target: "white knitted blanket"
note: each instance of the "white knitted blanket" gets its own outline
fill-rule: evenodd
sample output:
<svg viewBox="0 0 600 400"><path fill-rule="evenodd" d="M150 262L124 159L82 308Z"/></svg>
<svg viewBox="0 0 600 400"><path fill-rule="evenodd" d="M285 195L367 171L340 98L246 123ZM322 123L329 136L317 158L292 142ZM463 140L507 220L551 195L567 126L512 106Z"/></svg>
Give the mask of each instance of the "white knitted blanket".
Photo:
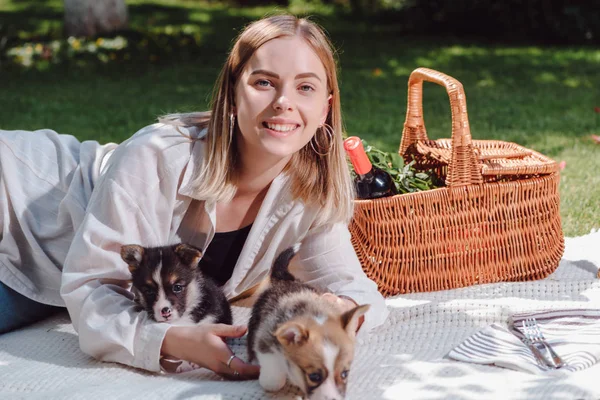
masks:
<svg viewBox="0 0 600 400"><path fill-rule="evenodd" d="M516 312L561 308L600 308L600 281L595 277L600 265L600 231L586 236L566 239L566 250L558 270L546 279L534 282L489 284L454 290L398 296L387 300L391 314L385 325L370 335L359 340L350 379L348 399L545 399L600 399L600 364L561 378L541 376L490 366L462 363L445 358L448 352L472 334L492 323L505 324L508 316ZM0 337L0 399L192 399L233 399L294 398L298 393L289 388L275 395L264 395L257 381L239 382L225 382L209 372L200 370L176 375L157 375L115 364L97 362L79 351L77 337L65 313L44 322ZM237 321L242 322L249 314L247 308L236 307L234 313ZM245 355L245 340L233 344L233 351Z"/></svg>

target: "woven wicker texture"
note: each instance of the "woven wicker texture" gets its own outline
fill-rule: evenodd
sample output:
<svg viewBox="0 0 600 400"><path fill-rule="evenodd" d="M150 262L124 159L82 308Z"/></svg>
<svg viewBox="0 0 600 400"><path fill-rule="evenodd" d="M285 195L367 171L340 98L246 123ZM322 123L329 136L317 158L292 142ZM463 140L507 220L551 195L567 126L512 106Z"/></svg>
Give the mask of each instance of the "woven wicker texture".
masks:
<svg viewBox="0 0 600 400"><path fill-rule="evenodd" d="M409 78L407 115L399 151L406 161L415 160L417 169L432 169L445 180L447 187L373 200L356 200L354 218L350 225L353 245L367 275L376 282L384 295L450 289L480 283L540 279L551 273L558 265L564 246L559 210L559 176L557 163L542 154L510 142L471 139L465 96L461 82L440 72L420 67ZM445 87L449 97L452 117L452 139L429 140L426 133L422 108L423 81L436 83Z"/></svg>
<svg viewBox="0 0 600 400"><path fill-rule="evenodd" d="M371 335L359 341L351 373L347 399L353 400L401 399L422 400L446 399L467 400L496 399L535 400L600 399L600 386L597 382L600 374L600 364L579 372L553 377L534 375L491 366L462 363L445 358L450 350L481 329L493 323L506 325L507 318L514 313L545 309L600 308L600 281L594 277L600 265L600 254L597 250L600 237L598 233L587 237L566 240L567 250L559 268L547 279L531 282L498 283L437 292L408 294L386 299L390 315L386 322ZM296 399L297 393L289 388L269 396L263 392L257 381L227 382L206 371L200 370L177 375L159 375L115 364L95 361L79 350L77 336L65 312L49 320L19 331L0 336L0 399L79 400L135 399L152 400L214 399L229 400ZM242 324L249 315L248 308L234 307L234 319ZM243 357L246 351L244 338L234 342L233 350Z"/></svg>

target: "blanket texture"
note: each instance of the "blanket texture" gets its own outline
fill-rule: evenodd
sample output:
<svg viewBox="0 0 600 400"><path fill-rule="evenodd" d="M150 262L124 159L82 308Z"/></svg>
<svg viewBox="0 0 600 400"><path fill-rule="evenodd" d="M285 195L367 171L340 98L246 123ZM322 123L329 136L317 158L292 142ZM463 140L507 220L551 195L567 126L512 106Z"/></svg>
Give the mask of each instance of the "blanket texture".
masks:
<svg viewBox="0 0 600 400"><path fill-rule="evenodd" d="M600 365L559 377L539 376L492 366L463 363L447 358L448 352L471 335L493 323L504 325L511 314L528 311L573 308L600 308L600 281L596 277L600 264L600 231L586 236L566 239L566 250L559 267L550 277L540 281L480 285L454 290L396 296L387 300L391 315L384 325L369 335L360 334L350 380L348 395L349 399L518 399L600 399ZM204 369L175 375L153 374L116 364L95 361L80 351L76 334L65 312L33 326L0 336L0 399L231 399L296 398L299 393L289 386L275 395L264 394L257 381L227 382ZM248 307L233 307L237 323L242 323L250 316ZM245 338L233 342L233 351L245 358Z"/></svg>

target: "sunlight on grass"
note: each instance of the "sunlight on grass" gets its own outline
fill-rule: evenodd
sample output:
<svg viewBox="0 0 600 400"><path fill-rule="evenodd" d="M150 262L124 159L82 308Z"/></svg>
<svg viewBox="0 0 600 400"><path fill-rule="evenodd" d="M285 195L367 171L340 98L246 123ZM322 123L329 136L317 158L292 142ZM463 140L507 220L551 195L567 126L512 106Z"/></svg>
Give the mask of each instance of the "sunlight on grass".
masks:
<svg viewBox="0 0 600 400"><path fill-rule="evenodd" d="M215 1L147 0L127 0L130 13L130 26L135 34L129 40L131 49L123 49L99 67L70 64L47 65L44 71L3 70L0 104L0 127L4 129L27 129L50 128L85 139L120 142L164 113L207 109L214 82L231 41L245 24L255 19L289 10L302 14L310 14L326 28L339 52L341 97L346 130L387 151L397 151L405 118L408 76L417 67L431 67L457 78L464 86L473 138L513 141L567 163L561 179L561 212L565 234L571 236L583 234L600 225L600 161L600 146L587 139L590 134L600 134L600 114L593 111L600 106L600 49L588 47L554 47L481 44L444 37L407 37L393 24L369 24L363 21L350 21L334 14L331 6L320 6L316 3L292 1L290 8L269 6L239 8ZM9 32L25 51L43 54L44 45L28 39L35 35L47 35L47 47L55 40L67 41L62 35L62 0L0 0L0 25L13 27ZM451 137L451 122L448 96L442 87L428 83L424 85L423 112L428 134L431 139ZM80 40L82 48L90 44Z"/></svg>
<svg viewBox="0 0 600 400"><path fill-rule="evenodd" d="M569 77L563 81L563 84L571 88L577 88L583 85L582 80L575 77Z"/></svg>
<svg viewBox="0 0 600 400"><path fill-rule="evenodd" d="M535 77L535 81L541 83L554 83L558 82L558 78L557 78L556 74L555 74L551 72L542 72L537 76Z"/></svg>
<svg viewBox="0 0 600 400"><path fill-rule="evenodd" d="M563 226L566 234L573 236L588 233L593 228L600 228L600 179L597 174L600 169L600 146L578 141L562 151L558 157L566 161L566 168L562 171L560 188L561 202L561 214Z"/></svg>
<svg viewBox="0 0 600 400"><path fill-rule="evenodd" d="M493 51L495 55L504 57L511 56L521 56L526 55L529 57L541 57L544 53L540 48L536 47L523 47L517 48L511 47L509 48L500 48Z"/></svg>
<svg viewBox="0 0 600 400"><path fill-rule="evenodd" d="M418 65L422 67L427 67L432 68L440 61L438 60L433 58L421 57L417 57L415 60L416 65Z"/></svg>
<svg viewBox="0 0 600 400"><path fill-rule="evenodd" d="M334 2L327 3L319 1L313 1L295 0L291 0L288 10L292 13L298 15L306 15L317 14L323 16L327 16L335 14L335 6Z"/></svg>
<svg viewBox="0 0 600 400"><path fill-rule="evenodd" d="M489 77L481 80L480 80L476 83L477 87L494 87L496 84L495 80L493 78Z"/></svg>
<svg viewBox="0 0 600 400"><path fill-rule="evenodd" d="M7 11L21 11L33 7L38 8L46 8L53 9L58 11L62 11L64 2L63 0L45 0L41 5L39 0L0 0L0 10Z"/></svg>
<svg viewBox="0 0 600 400"><path fill-rule="evenodd" d="M445 49L441 52L442 56L445 52L446 53L452 56L484 56L489 54L489 50L484 48L471 46L467 47L461 46L452 46Z"/></svg>
<svg viewBox="0 0 600 400"><path fill-rule="evenodd" d="M190 20L200 22L206 24L210 22L212 18L210 13L206 12L199 11L195 11L190 13Z"/></svg>

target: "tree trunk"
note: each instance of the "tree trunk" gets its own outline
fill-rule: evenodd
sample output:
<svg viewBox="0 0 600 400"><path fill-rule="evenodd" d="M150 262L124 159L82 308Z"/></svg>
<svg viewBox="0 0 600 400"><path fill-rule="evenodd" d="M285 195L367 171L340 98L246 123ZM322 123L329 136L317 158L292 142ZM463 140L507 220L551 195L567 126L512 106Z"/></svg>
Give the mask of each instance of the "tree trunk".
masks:
<svg viewBox="0 0 600 400"><path fill-rule="evenodd" d="M126 28L128 24L128 18L127 7L124 0L64 0L65 20L65 29L68 36L92 36L104 33L108 33Z"/></svg>

